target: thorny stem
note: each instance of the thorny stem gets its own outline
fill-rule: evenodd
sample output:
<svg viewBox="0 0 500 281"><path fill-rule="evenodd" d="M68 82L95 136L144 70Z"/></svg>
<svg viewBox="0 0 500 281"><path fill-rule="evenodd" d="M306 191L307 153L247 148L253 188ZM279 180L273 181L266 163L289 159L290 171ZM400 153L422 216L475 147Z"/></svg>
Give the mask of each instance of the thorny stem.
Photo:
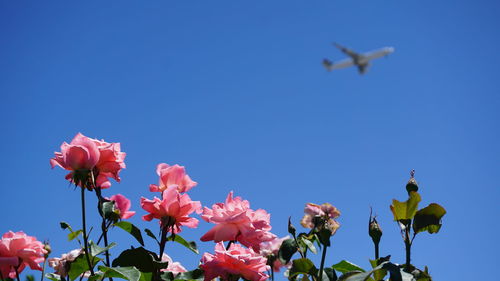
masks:
<svg viewBox="0 0 500 281"><path fill-rule="evenodd" d="M294 233L293 236L295 242L297 246L298 251L301 256L301 258L305 258L304 253L302 251L296 238L296 236Z"/></svg>
<svg viewBox="0 0 500 281"><path fill-rule="evenodd" d="M81 194L82 214L82 220L83 230L84 246L84 250L88 266L91 272L91 276L95 275L92 264L91 264L89 255L88 240L86 228L85 208L85 189L83 186L81 189Z"/></svg>
<svg viewBox="0 0 500 281"><path fill-rule="evenodd" d="M404 241L405 243L406 257L405 270L408 271L410 270L411 252L411 247L413 239L411 241L410 238L410 231L408 226L405 230L405 237Z"/></svg>
<svg viewBox="0 0 500 281"><path fill-rule="evenodd" d="M97 188L95 179L94 172L91 172L92 180L92 184L94 185L95 189L96 196L98 200L98 211L102 218L101 229L102 233L101 236L98 241L97 244L99 244L101 237L104 238L104 244L105 248L109 247L108 246L108 240L107 233L109 226L106 225L106 219L102 210L103 202L104 204L104 199L102 195L100 187L98 187ZM105 252L106 266L110 267L110 258L109 249L108 250L107 248ZM110 276L109 279L111 281L113 280Z"/></svg>
<svg viewBox="0 0 500 281"><path fill-rule="evenodd" d="M42 268L41 279L39 280L43 281L44 277L45 268L46 264L47 258L45 258L43 264Z"/></svg>

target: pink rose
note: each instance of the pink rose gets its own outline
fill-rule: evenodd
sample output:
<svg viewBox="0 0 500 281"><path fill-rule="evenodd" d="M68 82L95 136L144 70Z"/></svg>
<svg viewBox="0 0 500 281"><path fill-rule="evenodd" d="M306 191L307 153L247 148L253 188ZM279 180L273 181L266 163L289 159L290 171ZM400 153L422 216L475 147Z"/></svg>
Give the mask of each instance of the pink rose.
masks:
<svg viewBox="0 0 500 281"><path fill-rule="evenodd" d="M156 171L159 177L160 177L158 185L152 184L150 186L150 192L161 192L168 188L177 188L179 192L183 193L188 191L192 188L197 185L197 182L191 180L191 178L187 175L183 166L176 165L170 166L165 163L159 163L157 167Z"/></svg>
<svg viewBox="0 0 500 281"><path fill-rule="evenodd" d="M37 270L42 270L42 267L38 264L44 261L47 252L44 248L44 246L41 242L37 241L35 237L28 236L23 232L14 232L10 231L5 233L0 240L0 272L4 278L8 277L13 279L16 278L16 266L19 273L23 271L26 266L28 266L32 269Z"/></svg>
<svg viewBox="0 0 500 281"><path fill-rule="evenodd" d="M226 250L223 243L220 242L215 245L215 255L205 252L202 258L200 268L204 269L205 275L204 280L207 281L219 277L223 280L230 280L231 275L241 277L247 280L256 281L261 281L266 280L269 276L264 273L270 268L266 265L267 259L257 254L251 249L245 248L237 244L231 244L230 248Z"/></svg>
<svg viewBox="0 0 500 281"><path fill-rule="evenodd" d="M68 253L62 255L61 258L49 258L48 261L49 266L53 268L55 271L55 273L61 276L65 277L69 274L68 273L70 267L70 263L74 261L77 257L83 253L83 249L77 249L73 250Z"/></svg>
<svg viewBox="0 0 500 281"><path fill-rule="evenodd" d="M173 259L172 261L171 257L164 253L161 260L163 262L168 262L168 267L164 269L160 270L163 272L172 272L174 275L175 276L183 272L187 272L187 270L178 262L173 262Z"/></svg>
<svg viewBox="0 0 500 281"><path fill-rule="evenodd" d="M201 213L201 203L198 201L192 201L187 194L180 194L178 190L174 188L169 188L162 192L162 200L156 197L152 200L149 200L143 197L141 199L141 207L149 213L149 214L142 217L144 221L151 221L153 218L160 219L160 223L163 228L167 228L172 226L172 232L177 233L181 232L181 226L186 226L192 228L196 228L199 222L198 220L188 216L194 212Z"/></svg>
<svg viewBox="0 0 500 281"><path fill-rule="evenodd" d="M120 194L117 194L110 197L109 200L111 200L115 202L115 207L119 210L120 214L119 214L121 219L127 219L133 216L136 212L134 211L129 211L131 204L130 200L128 199L124 196Z"/></svg>
<svg viewBox="0 0 500 281"><path fill-rule="evenodd" d="M283 264L278 257L279 248L280 248L282 243L286 240L291 238L288 236L286 236L282 238L277 238L277 237L273 240L266 242L261 243L260 252L260 254L264 257L274 256L275 258L272 269L276 272L279 272L281 267L285 267L290 268L291 266L291 262L287 264Z"/></svg>
<svg viewBox="0 0 500 281"><path fill-rule="evenodd" d="M340 216L340 212L337 208L330 204L326 203L319 205L312 203L307 203L304 210L305 214L301 221L301 225L306 228L311 228L311 229L315 227L314 222L314 217L319 217L323 218L325 222L325 226L331 231L333 235L340 226L340 225L335 219Z"/></svg>
<svg viewBox="0 0 500 281"><path fill-rule="evenodd" d="M271 231L270 220L270 215L264 210L260 209L255 211L251 209L249 202L238 197L233 198L233 192L230 192L226 199L225 203L218 203L213 205L211 209L204 207L202 217L205 221L215 223L215 226L200 238L201 241L213 241L217 242L224 241L238 241L248 247L252 247L255 251L259 251L260 245L262 242L274 240L276 236L268 231Z"/></svg>
<svg viewBox="0 0 500 281"><path fill-rule="evenodd" d="M78 185L85 185L86 188L93 190L94 186L102 188L108 188L112 185L108 178L113 178L118 182L120 181L119 174L120 170L125 168L124 158L126 154L120 151L120 143L109 143L90 138L78 133L68 145L65 141L61 146L61 152L55 152L55 157L49 160L52 167L58 166L71 171L65 178L71 181L75 181L75 176ZM89 183L91 176L95 176L95 183Z"/></svg>

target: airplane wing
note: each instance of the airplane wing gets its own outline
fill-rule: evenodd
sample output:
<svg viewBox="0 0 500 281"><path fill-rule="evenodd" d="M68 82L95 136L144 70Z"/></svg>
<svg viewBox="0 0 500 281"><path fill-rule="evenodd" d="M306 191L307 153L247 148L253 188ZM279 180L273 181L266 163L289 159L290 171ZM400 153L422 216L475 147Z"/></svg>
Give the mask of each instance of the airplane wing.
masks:
<svg viewBox="0 0 500 281"><path fill-rule="evenodd" d="M333 63L327 59L325 59L323 60L323 64L328 71L345 68L354 65L354 63L353 59L347 58L349 59L346 59Z"/></svg>
<svg viewBox="0 0 500 281"><path fill-rule="evenodd" d="M352 50L349 49L339 44L335 43L333 43L335 47L336 47L342 51L345 54L349 56L354 59L357 59L360 55Z"/></svg>
<svg viewBox="0 0 500 281"><path fill-rule="evenodd" d="M362 56L368 60L371 60L376 59L381 57L386 56L391 53L394 52L394 48L390 47L386 47L381 49L380 49L362 54Z"/></svg>

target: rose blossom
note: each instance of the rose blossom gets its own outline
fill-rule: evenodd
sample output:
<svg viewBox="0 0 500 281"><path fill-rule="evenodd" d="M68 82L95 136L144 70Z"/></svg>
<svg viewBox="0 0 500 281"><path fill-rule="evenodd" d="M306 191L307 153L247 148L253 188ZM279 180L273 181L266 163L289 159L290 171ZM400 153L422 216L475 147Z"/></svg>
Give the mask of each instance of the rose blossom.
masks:
<svg viewBox="0 0 500 281"><path fill-rule="evenodd" d="M218 203L213 205L211 209L204 207L202 217L205 221L217 224L199 239L202 241L209 241L214 240L215 242L226 241L238 241L248 247L252 247L255 251L259 251L260 243L273 240L276 236L268 231L271 231L270 220L270 215L265 210L259 209L255 211L251 209L249 202L238 197L233 198L233 192L230 192L227 197L225 203Z"/></svg>
<svg viewBox="0 0 500 281"><path fill-rule="evenodd" d="M127 219L133 216L136 212L134 211L129 211L131 204L130 200L128 199L124 196L120 194L117 194L110 197L109 200L115 201L115 207L119 210L119 214L121 219Z"/></svg>
<svg viewBox="0 0 500 281"><path fill-rule="evenodd" d="M65 142L61 145L61 152L55 152L55 157L49 160L52 167L59 166L64 169L71 171L65 178L73 182L76 175L76 184L80 185L84 184L86 188L92 189L95 186L87 184L92 172L95 177L95 182L96 186L104 189L111 186L110 177L115 179L118 183L120 181L119 174L120 170L125 168L124 158L126 154L120 151L120 143L109 143L86 137L82 134L78 133L69 144Z"/></svg>
<svg viewBox="0 0 500 281"><path fill-rule="evenodd" d="M26 266L28 266L32 269L37 270L42 270L42 267L38 264L44 261L47 252L44 248L44 245L34 237L26 235L23 231L15 232L10 231L5 233L0 240L0 272L3 278L16 278L16 266L19 273L23 271Z"/></svg>
<svg viewBox="0 0 500 281"><path fill-rule="evenodd" d="M181 195L177 189L173 188L169 188L162 192L162 200L156 197L152 200L149 200L143 197L141 199L141 207L150 214L142 216L143 220L150 221L154 218L160 219L160 223L163 228L167 228L172 226L172 232L177 233L181 232L181 226L186 226L192 228L196 228L199 222L197 219L189 217L189 214L194 212L201 213L201 203L198 201L192 201L190 197L186 194Z"/></svg>
<svg viewBox="0 0 500 281"><path fill-rule="evenodd" d="M279 272L281 267L285 267L290 268L291 266L291 262L287 264L283 264L278 257L278 253L281 246L281 244L286 240L291 238L288 235L282 238L277 238L277 237L273 240L266 242L261 243L260 252L260 254L264 257L274 256L274 260L272 268L274 272Z"/></svg>
<svg viewBox="0 0 500 281"><path fill-rule="evenodd" d="M189 191L192 188L197 185L197 182L191 180L191 178L187 175L183 166L176 165L170 166L165 163L159 163L157 167L156 171L159 177L160 177L158 185L152 184L150 186L150 191L153 192L163 191L168 188L177 188L181 193Z"/></svg>
<svg viewBox="0 0 500 281"><path fill-rule="evenodd" d="M65 277L68 275L68 271L70 266L70 263L74 261L77 257L83 253L83 249L76 249L74 250L73 250L68 253L62 255L61 258L49 258L48 261L49 266L53 268L55 271L55 273L63 277Z"/></svg>
<svg viewBox="0 0 500 281"><path fill-rule="evenodd" d="M311 229L315 227L314 220L315 217L319 217L324 219L326 228L328 228L333 235L340 226L340 225L335 219L340 216L340 212L337 208L330 204L326 203L319 205L312 203L307 203L304 210L305 214L301 221L301 225L306 228L311 228Z"/></svg>
<svg viewBox="0 0 500 281"><path fill-rule="evenodd" d="M223 243L220 242L215 245L215 255L205 252L202 258L200 268L204 269L205 275L204 280L207 281L219 277L223 280L229 280L233 276L242 277L247 280L256 281L262 281L270 277L263 272L268 271L270 266L266 265L267 259L256 253L251 249L245 248L237 244L231 244L228 250L226 250Z"/></svg>
<svg viewBox="0 0 500 281"><path fill-rule="evenodd" d="M187 272L187 270L178 262L173 262L173 259L172 261L171 257L164 253L162 256L161 261L164 262L168 262L168 267L164 269L161 269L162 272L172 272L174 276L178 275L178 274L183 272Z"/></svg>

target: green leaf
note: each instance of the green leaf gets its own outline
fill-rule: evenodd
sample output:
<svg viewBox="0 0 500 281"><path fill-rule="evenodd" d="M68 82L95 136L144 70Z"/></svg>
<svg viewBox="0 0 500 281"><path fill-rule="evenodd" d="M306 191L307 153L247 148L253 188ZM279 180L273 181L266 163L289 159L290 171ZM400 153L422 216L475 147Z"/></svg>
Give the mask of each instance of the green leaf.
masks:
<svg viewBox="0 0 500 281"><path fill-rule="evenodd" d="M407 201L403 202L393 199L392 206L391 204L390 208L394 216L394 220L397 221L412 220L415 215L418 207L418 203L422 200L421 199L420 195L416 192L411 191L413 192L410 192L410 197Z"/></svg>
<svg viewBox="0 0 500 281"><path fill-rule="evenodd" d="M281 245L278 253L278 257L283 264L287 264L291 259L293 255L297 252L297 245L294 239L288 239L283 241Z"/></svg>
<svg viewBox="0 0 500 281"><path fill-rule="evenodd" d="M120 278L132 281L139 281L141 277L141 273L137 268L133 267L113 267L111 268L103 266L99 266L99 270L103 272L104 273L102 277L102 279L109 277L113 277Z"/></svg>
<svg viewBox="0 0 500 281"><path fill-rule="evenodd" d="M114 224L114 226L116 226L124 230L130 234L143 246L144 246L144 243L140 229L136 227L136 226L129 222L123 221L121 221Z"/></svg>
<svg viewBox="0 0 500 281"><path fill-rule="evenodd" d="M385 262L367 272L360 272L359 270L347 272L342 275L338 280L339 281L364 281L368 280L373 273L382 269L382 267L388 262ZM394 281L396 280L391 280Z"/></svg>
<svg viewBox="0 0 500 281"><path fill-rule="evenodd" d="M440 205L435 203L431 203L431 204L424 208L418 211L415 216L413 224L413 229L415 233L426 231L430 233L438 233L442 225L441 222L442 217L446 214L446 210Z"/></svg>
<svg viewBox="0 0 500 281"><path fill-rule="evenodd" d="M148 272L141 272L140 281L151 281L152 279L152 273Z"/></svg>
<svg viewBox="0 0 500 281"><path fill-rule="evenodd" d="M90 252L91 256L96 256L108 250L117 245L115 242L113 242L106 247L101 247L95 244L94 242L90 241L89 246L90 244Z"/></svg>
<svg viewBox="0 0 500 281"><path fill-rule="evenodd" d="M199 254L196 243L193 241L187 241L179 235L177 234L174 235L167 238L168 241L173 241L178 243L184 246L190 250L197 254Z"/></svg>
<svg viewBox="0 0 500 281"><path fill-rule="evenodd" d="M72 231L72 230L71 226L67 223L63 221L61 221L60 224L60 226L63 230L68 229L71 231Z"/></svg>
<svg viewBox="0 0 500 281"><path fill-rule="evenodd" d="M387 274L387 270L383 269L378 270L373 273L374 280L377 281L383 280L383 279ZM369 260L370 263L372 267L373 268L377 267L378 260Z"/></svg>
<svg viewBox="0 0 500 281"><path fill-rule="evenodd" d="M336 273L334 269L330 268L324 268L324 272L322 276L324 281L336 281L338 279ZM325 278L326 276L326 280Z"/></svg>
<svg viewBox="0 0 500 281"><path fill-rule="evenodd" d="M34 275L29 274L25 276L26 281L35 281L35 279Z"/></svg>
<svg viewBox="0 0 500 281"><path fill-rule="evenodd" d="M70 268L68 274L70 280L74 280L80 276L82 274L90 270L87 262L85 254L84 253L79 256L72 262L70 264ZM94 266L98 261L102 260L100 258L91 256L90 259L94 262Z"/></svg>
<svg viewBox="0 0 500 281"><path fill-rule="evenodd" d="M303 258L299 259L293 260L291 270L290 268L289 276L291 277L295 276L299 274L305 274L316 275L317 271L318 271L316 267L314 265L312 261L306 258Z"/></svg>
<svg viewBox="0 0 500 281"><path fill-rule="evenodd" d="M112 263L113 268L118 266L125 267L134 266L142 272L151 272L155 271L158 267L154 263L157 259L157 255L154 253L143 248L142 246L138 248L134 248L123 251Z"/></svg>
<svg viewBox="0 0 500 281"><path fill-rule="evenodd" d="M317 250L313 243L304 235L299 235L299 241L303 243L309 250L315 254L317 254Z"/></svg>
<svg viewBox="0 0 500 281"><path fill-rule="evenodd" d="M144 228L144 230L148 236L152 238L159 244L160 244L160 241L159 241L151 230L146 228L145 230Z"/></svg>
<svg viewBox="0 0 500 281"><path fill-rule="evenodd" d="M46 276L45 277L50 280L55 281L61 281L61 277L57 274L53 273L48 273L44 275Z"/></svg>
<svg viewBox="0 0 500 281"><path fill-rule="evenodd" d="M365 272L365 270L358 266L348 261L344 260L343 260L338 263L334 265L331 266L331 268L342 273L345 273L351 271L358 271Z"/></svg>
<svg viewBox="0 0 500 281"><path fill-rule="evenodd" d="M83 230L79 229L81 230L74 231L76 232L71 232L67 235L68 239L68 241L71 241L78 237L79 235L83 233Z"/></svg>

